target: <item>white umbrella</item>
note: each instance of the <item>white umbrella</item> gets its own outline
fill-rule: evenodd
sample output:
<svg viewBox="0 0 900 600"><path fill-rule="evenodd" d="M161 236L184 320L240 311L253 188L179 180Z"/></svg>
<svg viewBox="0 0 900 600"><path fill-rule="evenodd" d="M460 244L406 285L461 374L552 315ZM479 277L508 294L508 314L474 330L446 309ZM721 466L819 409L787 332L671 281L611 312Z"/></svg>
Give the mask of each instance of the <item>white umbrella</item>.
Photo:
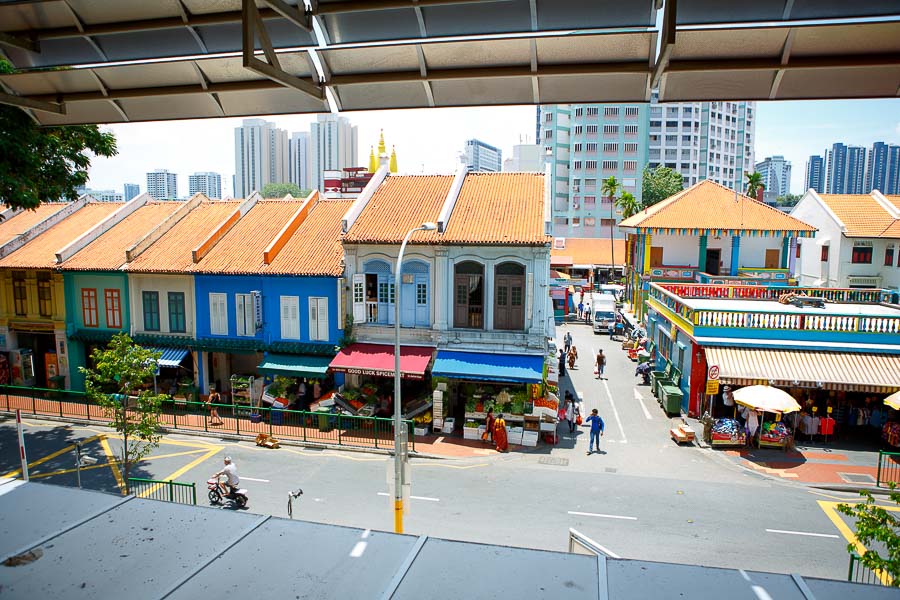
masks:
<svg viewBox="0 0 900 600"><path fill-rule="evenodd" d="M900 390L890 395L884 399L884 404L896 410L900 410Z"/></svg>
<svg viewBox="0 0 900 600"><path fill-rule="evenodd" d="M780 389L766 385L754 385L738 389L733 394L735 402L756 410L777 413L788 413L800 410L800 406L790 394Z"/></svg>

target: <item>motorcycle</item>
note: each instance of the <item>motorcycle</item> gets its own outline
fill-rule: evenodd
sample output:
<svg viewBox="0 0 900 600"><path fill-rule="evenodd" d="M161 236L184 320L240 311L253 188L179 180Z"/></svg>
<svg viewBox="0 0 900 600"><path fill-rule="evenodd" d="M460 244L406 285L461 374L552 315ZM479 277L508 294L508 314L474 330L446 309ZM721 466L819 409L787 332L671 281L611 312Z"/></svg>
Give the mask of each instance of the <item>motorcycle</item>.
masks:
<svg viewBox="0 0 900 600"><path fill-rule="evenodd" d="M207 480L208 493L208 497L211 504L220 504L225 499L231 500L237 508L246 508L248 501L247 490L240 488L233 492L231 492L222 477L215 477Z"/></svg>
<svg viewBox="0 0 900 600"><path fill-rule="evenodd" d="M641 375L643 385L650 385L650 373L652 369L649 362L645 362L638 365L635 372L635 376Z"/></svg>

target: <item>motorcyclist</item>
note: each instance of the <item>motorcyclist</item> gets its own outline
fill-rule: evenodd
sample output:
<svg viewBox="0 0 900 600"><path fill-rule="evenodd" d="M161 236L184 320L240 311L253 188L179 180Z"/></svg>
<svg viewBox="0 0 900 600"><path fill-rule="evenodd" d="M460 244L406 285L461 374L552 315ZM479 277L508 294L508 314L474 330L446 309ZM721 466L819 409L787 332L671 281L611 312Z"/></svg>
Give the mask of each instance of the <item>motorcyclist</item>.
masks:
<svg viewBox="0 0 900 600"><path fill-rule="evenodd" d="M230 456L224 456L224 468L213 476L218 478L225 474L226 478L226 486L228 490L228 496L231 497L239 488L240 481L238 475L236 466Z"/></svg>

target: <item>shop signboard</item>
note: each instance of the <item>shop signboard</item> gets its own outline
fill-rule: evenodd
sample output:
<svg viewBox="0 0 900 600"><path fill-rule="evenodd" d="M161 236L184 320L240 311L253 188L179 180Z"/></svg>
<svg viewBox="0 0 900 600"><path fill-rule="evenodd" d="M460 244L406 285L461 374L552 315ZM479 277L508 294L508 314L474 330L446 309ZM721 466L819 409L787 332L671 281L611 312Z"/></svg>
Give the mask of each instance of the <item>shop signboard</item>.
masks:
<svg viewBox="0 0 900 600"><path fill-rule="evenodd" d="M719 380L720 372L720 368L716 365L710 365L708 369L708 380Z"/></svg>
<svg viewBox="0 0 900 600"><path fill-rule="evenodd" d="M706 395L717 395L719 392L719 380L708 380L706 383Z"/></svg>
<svg viewBox="0 0 900 600"><path fill-rule="evenodd" d="M338 367L332 367L332 370L336 372L341 372L354 375L362 375L382 377L393 377L394 373L393 369L389 370L376 369L360 368L352 367L348 368ZM401 371L401 378L413 380L424 380L424 373L413 373Z"/></svg>

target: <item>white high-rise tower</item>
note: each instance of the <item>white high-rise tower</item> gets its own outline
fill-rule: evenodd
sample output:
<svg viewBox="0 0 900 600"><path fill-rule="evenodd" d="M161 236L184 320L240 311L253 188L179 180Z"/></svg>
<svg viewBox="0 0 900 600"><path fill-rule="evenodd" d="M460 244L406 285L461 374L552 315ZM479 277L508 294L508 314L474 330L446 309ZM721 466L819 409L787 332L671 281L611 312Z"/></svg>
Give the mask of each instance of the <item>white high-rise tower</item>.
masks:
<svg viewBox="0 0 900 600"><path fill-rule="evenodd" d="M290 181L290 169L287 131L276 128L275 124L261 119L245 119L241 127L235 128L235 186L234 195L237 199L246 197L255 191L261 191L266 183L286 183Z"/></svg>
<svg viewBox="0 0 900 600"><path fill-rule="evenodd" d="M324 189L324 171L339 171L345 168L358 166L358 134L357 127L351 125L348 118L331 114L317 116L317 121L311 124L310 141L310 188Z"/></svg>

